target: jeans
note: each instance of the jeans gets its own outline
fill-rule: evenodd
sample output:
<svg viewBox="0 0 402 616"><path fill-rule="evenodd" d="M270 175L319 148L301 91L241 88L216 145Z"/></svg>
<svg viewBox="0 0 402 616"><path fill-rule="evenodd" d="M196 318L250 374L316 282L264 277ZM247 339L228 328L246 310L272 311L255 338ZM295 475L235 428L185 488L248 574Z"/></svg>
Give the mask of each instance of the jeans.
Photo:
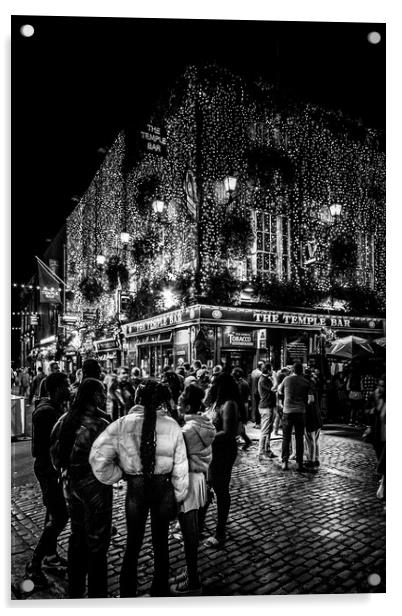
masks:
<svg viewBox="0 0 402 616"><path fill-rule="evenodd" d="M42 560L44 556L52 555L57 552L57 539L60 534L67 524L68 518L67 508L61 485L55 472L51 470L42 468L35 464L34 471L41 488L43 498L43 502L46 508L45 526L41 536L33 554L32 561L32 567L37 570L41 568Z"/></svg>
<svg viewBox="0 0 402 616"><path fill-rule="evenodd" d="M305 418L305 413L294 412L292 413L283 413L283 429L282 452L282 461L287 462L289 458L289 448L293 426L295 430L296 450L296 461L301 464L303 463L304 436Z"/></svg>
<svg viewBox="0 0 402 616"><path fill-rule="evenodd" d="M85 595L86 576L88 576L88 598L102 598L107 597L107 554L111 537L113 488L100 483L94 477L89 478L78 481L69 481L65 486L71 520L71 534L69 539L68 556L68 597L73 598L81 598Z"/></svg>
<svg viewBox="0 0 402 616"><path fill-rule="evenodd" d="M151 595L156 596L164 596L169 595L169 555L168 540L169 522L176 516L177 507L170 475L155 475L149 478L139 475L127 475L127 488L125 508L126 512L127 534L127 543L120 576L120 597L135 597L137 592L137 569L139 555L142 545L148 513L151 512L151 529L154 558L154 572Z"/></svg>
<svg viewBox="0 0 402 616"><path fill-rule="evenodd" d="M235 439L230 438L226 440L215 440L212 444L212 460L209 469L211 485L216 495L217 503L217 517L216 538L221 541L225 541L226 529L226 525L230 508L231 501L229 489L230 480L233 466L237 456L237 445Z"/></svg>
<svg viewBox="0 0 402 616"><path fill-rule="evenodd" d="M261 417L260 418L259 407L259 398L260 400L259 394L254 394L254 396L252 396L252 404L251 417L255 424L260 425Z"/></svg>
<svg viewBox="0 0 402 616"><path fill-rule="evenodd" d="M190 588L195 588L199 586L200 582L198 574L198 556L199 534L199 509L195 509L184 513L179 513L179 521L182 533L183 539L187 571L188 581Z"/></svg>
<svg viewBox="0 0 402 616"><path fill-rule="evenodd" d="M275 409L273 408L260 408L261 424L261 428L259 442L259 455L270 451L270 439L273 429Z"/></svg>
<svg viewBox="0 0 402 616"><path fill-rule="evenodd" d="M309 432L310 431L305 431L306 448L307 460L314 462L319 461L319 439L321 430L319 427L317 430Z"/></svg>

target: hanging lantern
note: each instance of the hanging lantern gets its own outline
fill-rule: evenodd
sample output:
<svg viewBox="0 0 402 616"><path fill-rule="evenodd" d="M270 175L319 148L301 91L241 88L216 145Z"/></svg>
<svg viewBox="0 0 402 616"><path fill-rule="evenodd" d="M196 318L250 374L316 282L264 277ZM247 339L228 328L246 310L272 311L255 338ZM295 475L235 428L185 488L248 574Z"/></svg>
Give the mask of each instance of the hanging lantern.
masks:
<svg viewBox="0 0 402 616"><path fill-rule="evenodd" d="M127 245L130 241L131 237L129 233L125 231L124 231L120 233L120 238L122 245Z"/></svg>
<svg viewBox="0 0 402 616"><path fill-rule="evenodd" d="M156 200L153 201L152 206L153 209L156 214L160 214L163 212L164 208L164 201L156 199Z"/></svg>
<svg viewBox="0 0 402 616"><path fill-rule="evenodd" d="M230 195L235 191L237 183L237 178L233 176L227 176L224 180L224 187L226 192Z"/></svg>

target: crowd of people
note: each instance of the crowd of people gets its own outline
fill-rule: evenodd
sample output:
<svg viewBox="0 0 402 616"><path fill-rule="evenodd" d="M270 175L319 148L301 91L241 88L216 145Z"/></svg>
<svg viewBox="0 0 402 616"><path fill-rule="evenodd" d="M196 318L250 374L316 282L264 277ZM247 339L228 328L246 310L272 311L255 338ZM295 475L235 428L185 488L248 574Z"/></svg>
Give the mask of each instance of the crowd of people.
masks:
<svg viewBox="0 0 402 616"><path fill-rule="evenodd" d="M203 542L208 549L220 549L225 545L227 523L231 506L230 483L239 444L247 451L252 441L247 431L250 420L259 431L257 463L264 463L277 457L271 446L272 436L282 430L281 469L287 472L291 458L295 459L297 472L319 467L320 438L322 423L320 404L320 374L317 370L299 363L274 371L269 363L260 362L246 379L241 369L217 365L210 370L198 360L176 367L166 367L159 379L151 378L136 367L130 371L126 366L104 374L96 359L87 359L71 380L54 361L47 378L39 368L32 382L29 395L35 404L32 420L32 450L35 474L41 487L46 512L45 527L25 572L38 588L49 584L45 571L50 568L68 573L68 597L107 597L107 556L112 533L113 487L126 483L126 547L120 574L120 597L137 597L137 568L149 513L154 559L154 573L150 594L154 596L202 595L202 583L198 570L198 548L205 531L205 521L210 503L216 498L216 531ZM385 381L383 377L374 387L366 439L373 443L378 459L378 471L382 476L378 497L385 498ZM175 519L182 533L186 568L169 579L169 526ZM57 539L69 520L71 525L67 562L57 553ZM351 373L348 388L354 392L358 384Z"/></svg>

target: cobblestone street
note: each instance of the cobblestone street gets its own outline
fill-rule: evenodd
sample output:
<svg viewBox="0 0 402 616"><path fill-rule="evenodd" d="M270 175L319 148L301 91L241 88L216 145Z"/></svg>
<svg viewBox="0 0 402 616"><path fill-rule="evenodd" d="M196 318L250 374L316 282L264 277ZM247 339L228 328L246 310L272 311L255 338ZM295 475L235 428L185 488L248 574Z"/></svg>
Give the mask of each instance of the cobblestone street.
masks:
<svg viewBox="0 0 402 616"><path fill-rule="evenodd" d="M273 449L279 458L258 463L257 446L258 430L251 431L254 439L252 447L246 452L240 450L233 473L231 489L232 501L226 546L223 550L211 551L201 544L199 562L205 595L254 595L385 592L385 515L383 503L376 498L378 478L375 472L376 460L371 446L362 442L358 431L344 427L329 426L324 432L321 442L321 465L318 471L298 473L291 462L288 473L280 469L281 438L274 440ZM38 485L32 483L12 489L12 598L65 598L65 579L53 577L49 591L24 595L20 589L26 563L38 538L43 523L44 513ZM109 591L112 598L118 595L118 579L125 543L124 489L114 491L114 522L118 532L113 538L109 553ZM152 551L148 527L139 563L139 594L149 591L152 574ZM184 565L183 548L180 535L171 525L171 573L179 571ZM214 502L207 516L207 528L212 534L216 514ZM68 527L61 536L60 553L65 557L69 532Z"/></svg>

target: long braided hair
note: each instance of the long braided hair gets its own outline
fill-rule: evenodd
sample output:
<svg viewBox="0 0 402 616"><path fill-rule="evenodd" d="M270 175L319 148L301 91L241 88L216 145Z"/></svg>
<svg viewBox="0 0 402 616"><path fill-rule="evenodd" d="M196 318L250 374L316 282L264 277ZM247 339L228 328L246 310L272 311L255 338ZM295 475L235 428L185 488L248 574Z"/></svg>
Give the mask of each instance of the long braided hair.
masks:
<svg viewBox="0 0 402 616"><path fill-rule="evenodd" d="M170 393L167 386L152 379L148 379L145 383L139 385L136 394L136 402L144 407L144 418L141 435L140 456L144 475L149 477L153 475L155 466L156 437L156 430L157 410L163 405L166 407L170 397Z"/></svg>

